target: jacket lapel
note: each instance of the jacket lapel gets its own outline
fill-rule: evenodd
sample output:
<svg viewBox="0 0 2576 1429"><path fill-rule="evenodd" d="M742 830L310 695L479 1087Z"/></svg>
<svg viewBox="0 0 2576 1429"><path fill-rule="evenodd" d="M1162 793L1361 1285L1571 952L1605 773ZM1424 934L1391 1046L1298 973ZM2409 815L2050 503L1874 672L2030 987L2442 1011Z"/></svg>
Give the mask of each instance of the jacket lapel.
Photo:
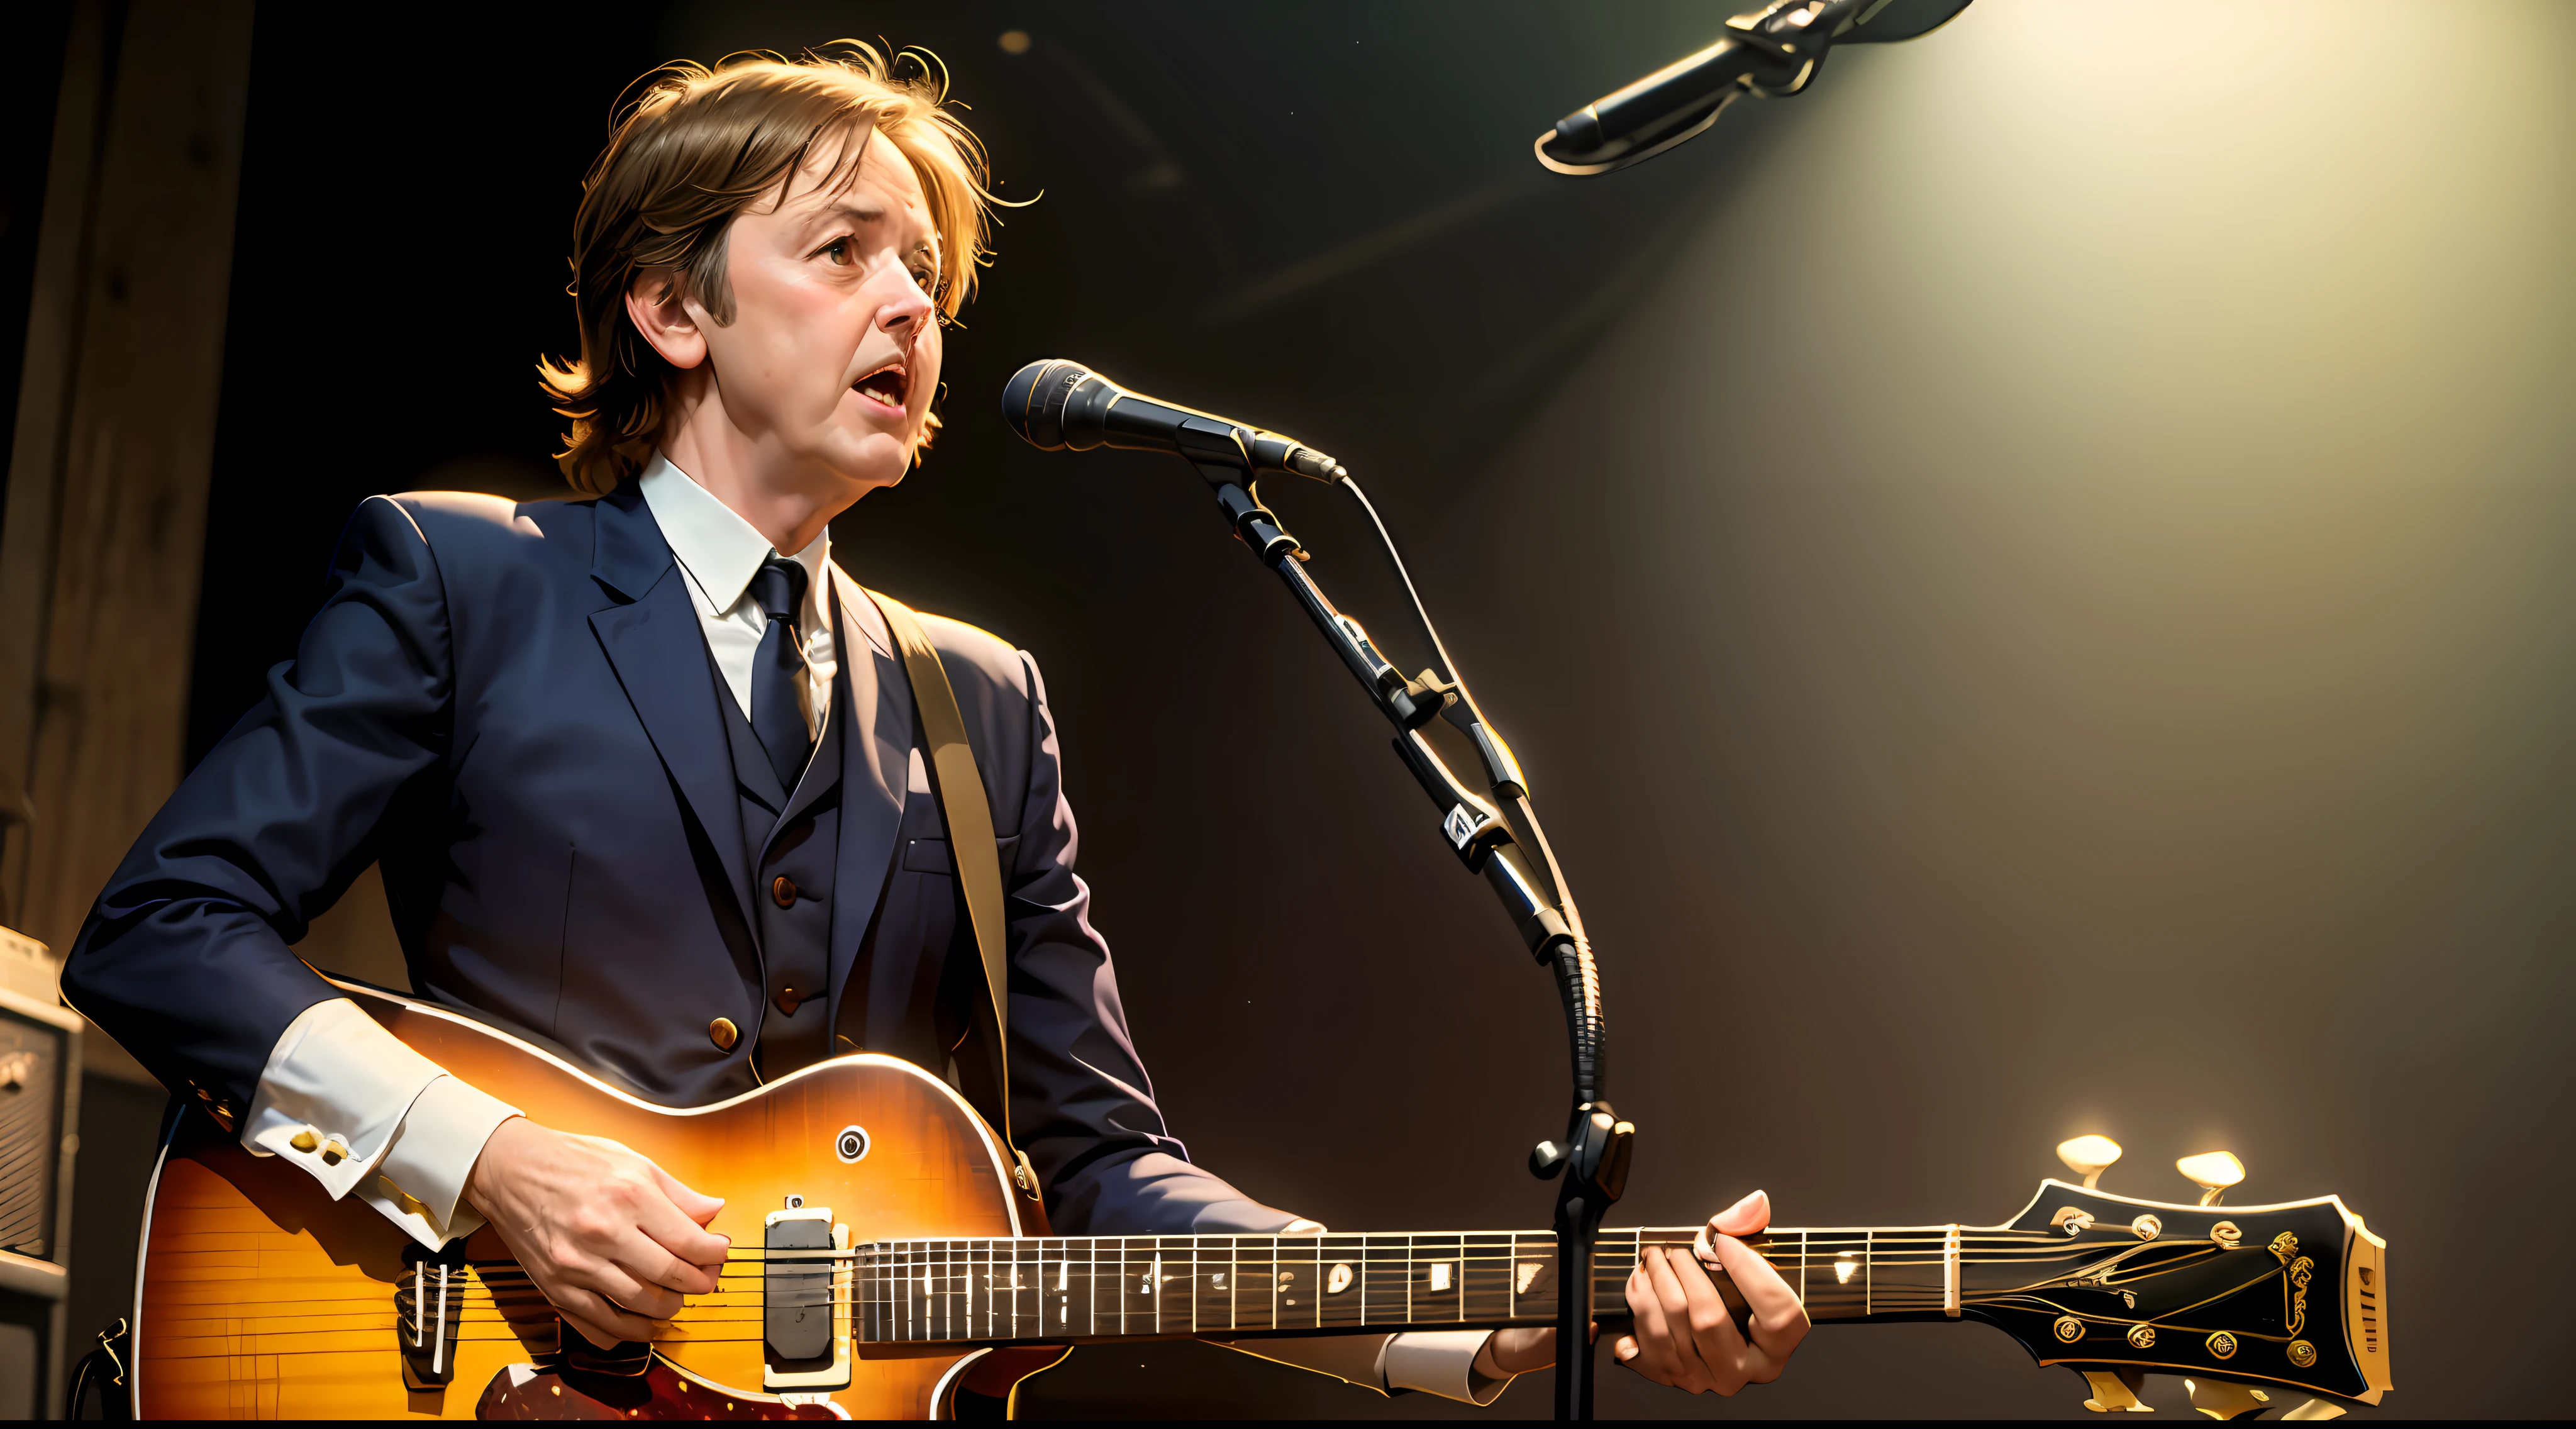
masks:
<svg viewBox="0 0 2576 1429"><path fill-rule="evenodd" d="M835 598L841 661L854 709L842 739L841 819L834 892L829 989L836 1005L882 897L896 852L915 733L909 687L893 655L874 634L881 620L855 582L835 564L827 564Z"/></svg>
<svg viewBox="0 0 2576 1429"><path fill-rule="evenodd" d="M666 542L631 480L596 504L597 540L592 575L619 602L591 614L590 624L667 771L713 845L745 923L758 926L746 901L748 881L739 803L712 670L698 617Z"/></svg>

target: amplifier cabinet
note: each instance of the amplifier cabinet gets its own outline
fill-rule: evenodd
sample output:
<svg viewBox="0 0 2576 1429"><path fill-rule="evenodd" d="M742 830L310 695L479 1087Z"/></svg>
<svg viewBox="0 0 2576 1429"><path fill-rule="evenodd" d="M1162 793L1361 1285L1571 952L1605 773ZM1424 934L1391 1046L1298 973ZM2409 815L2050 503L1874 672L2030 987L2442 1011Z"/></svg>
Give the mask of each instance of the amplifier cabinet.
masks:
<svg viewBox="0 0 2576 1429"><path fill-rule="evenodd" d="M0 1251L60 1264L67 1258L69 1201L80 1076L78 1035L81 1024L76 1014L0 986Z"/></svg>

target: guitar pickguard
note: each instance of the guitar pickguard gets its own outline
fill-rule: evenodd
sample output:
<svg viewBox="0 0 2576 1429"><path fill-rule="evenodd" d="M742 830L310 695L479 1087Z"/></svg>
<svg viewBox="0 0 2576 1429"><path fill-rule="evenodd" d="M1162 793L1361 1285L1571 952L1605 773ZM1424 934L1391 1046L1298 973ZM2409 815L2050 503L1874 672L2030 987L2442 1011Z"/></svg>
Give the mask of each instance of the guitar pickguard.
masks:
<svg viewBox="0 0 2576 1429"><path fill-rule="evenodd" d="M657 1358L644 1374L629 1377L586 1375L531 1363L509 1364L493 1376L476 1402L475 1417L481 1420L830 1420L849 1419L849 1413L833 1402L792 1403L780 1398L716 1385L687 1374Z"/></svg>

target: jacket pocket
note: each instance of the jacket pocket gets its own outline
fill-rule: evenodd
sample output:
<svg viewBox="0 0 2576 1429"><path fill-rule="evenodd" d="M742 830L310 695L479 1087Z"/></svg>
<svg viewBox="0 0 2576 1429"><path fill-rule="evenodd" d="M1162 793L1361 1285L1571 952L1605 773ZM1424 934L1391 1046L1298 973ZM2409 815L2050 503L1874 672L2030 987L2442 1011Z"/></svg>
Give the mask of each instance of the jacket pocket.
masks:
<svg viewBox="0 0 2576 1429"><path fill-rule="evenodd" d="M900 865L905 871L954 877L954 864L948 840L944 838L916 838L907 841ZM1011 866L1017 840L1017 835L996 838L997 859L1006 870Z"/></svg>

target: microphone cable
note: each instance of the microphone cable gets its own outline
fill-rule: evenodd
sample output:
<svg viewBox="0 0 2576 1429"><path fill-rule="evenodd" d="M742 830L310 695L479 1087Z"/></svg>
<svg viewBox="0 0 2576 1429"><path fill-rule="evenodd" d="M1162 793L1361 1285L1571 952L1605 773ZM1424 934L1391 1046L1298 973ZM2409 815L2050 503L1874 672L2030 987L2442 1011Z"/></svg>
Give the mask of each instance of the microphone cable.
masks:
<svg viewBox="0 0 2576 1429"><path fill-rule="evenodd" d="M1541 856L1575 942L1569 956L1559 955L1557 970L1573 1034L1579 1102L1597 1101L1606 1045L1606 1030L1597 967L1579 907L1524 785L1512 801ZM1447 648L1412 579L1391 532L1355 478L1344 467L1332 483L1345 489L1366 515L1415 612L1420 629L1430 643L1446 678L1457 688L1475 721L1491 734L1493 730Z"/></svg>

